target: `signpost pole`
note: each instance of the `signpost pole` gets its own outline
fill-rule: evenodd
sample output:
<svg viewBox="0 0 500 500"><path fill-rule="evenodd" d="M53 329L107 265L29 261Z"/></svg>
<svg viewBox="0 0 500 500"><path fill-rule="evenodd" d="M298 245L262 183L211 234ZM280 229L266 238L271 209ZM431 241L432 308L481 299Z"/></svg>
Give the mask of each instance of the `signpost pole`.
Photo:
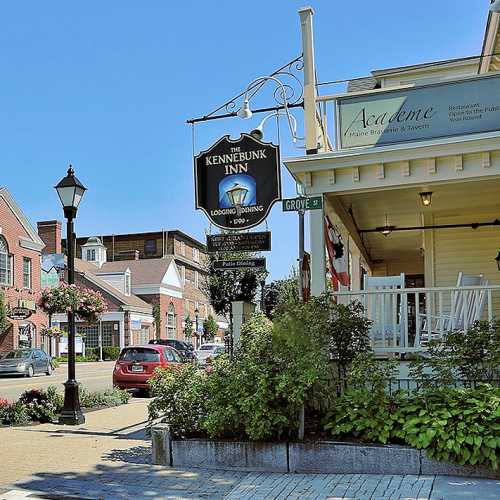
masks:
<svg viewBox="0 0 500 500"><path fill-rule="evenodd" d="M304 301L303 292L303 276L302 269L304 257L304 219L305 214L304 210L298 210L298 217L299 249L299 266L298 273L299 295L299 299L302 303Z"/></svg>

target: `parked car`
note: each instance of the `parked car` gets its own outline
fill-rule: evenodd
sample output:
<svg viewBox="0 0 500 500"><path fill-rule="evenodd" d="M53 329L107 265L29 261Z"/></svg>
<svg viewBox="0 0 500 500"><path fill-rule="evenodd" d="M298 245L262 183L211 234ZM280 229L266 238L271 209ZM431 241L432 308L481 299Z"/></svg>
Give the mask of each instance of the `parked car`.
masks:
<svg viewBox="0 0 500 500"><path fill-rule="evenodd" d="M29 377L32 377L36 374L44 373L49 376L52 374L53 370L51 357L40 349L17 349L5 353L0 359L0 375L21 375Z"/></svg>
<svg viewBox="0 0 500 500"><path fill-rule="evenodd" d="M156 368L166 368L170 366L177 366L181 364L182 360L179 354L170 346L148 344L143 346L131 346L122 349L113 371L113 385L122 389L134 389L149 390L148 381L153 375Z"/></svg>
<svg viewBox="0 0 500 500"><path fill-rule="evenodd" d="M201 365L205 365L209 362L225 352L225 348L224 345L217 343L207 343L201 345L199 349L195 351L195 355L198 363Z"/></svg>
<svg viewBox="0 0 500 500"><path fill-rule="evenodd" d="M192 362L195 358L194 351L194 347L190 344L186 342L175 339L153 339L149 341L149 344L156 345L166 345L174 348L182 357L184 362Z"/></svg>

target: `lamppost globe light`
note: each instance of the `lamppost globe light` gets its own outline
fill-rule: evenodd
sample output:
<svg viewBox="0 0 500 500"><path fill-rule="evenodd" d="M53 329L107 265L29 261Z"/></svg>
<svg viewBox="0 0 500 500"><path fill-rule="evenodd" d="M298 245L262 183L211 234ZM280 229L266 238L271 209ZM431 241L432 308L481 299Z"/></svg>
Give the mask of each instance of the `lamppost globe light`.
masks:
<svg viewBox="0 0 500 500"><path fill-rule="evenodd" d="M71 213L72 217L75 217L80 203L86 189L84 185L75 177L72 165L70 163L66 176L60 180L58 184L55 187L62 205L66 214Z"/></svg>
<svg viewBox="0 0 500 500"><path fill-rule="evenodd" d="M243 119L247 119L251 118L253 114L250 108L248 97L243 100L242 106L237 113L238 116Z"/></svg>
<svg viewBox="0 0 500 500"><path fill-rule="evenodd" d="M489 8L490 11L494 13L500 13L500 0L494 0L491 4Z"/></svg>
<svg viewBox="0 0 500 500"><path fill-rule="evenodd" d="M304 139L296 136L297 128L297 121L294 115L290 113L286 113L282 111L276 111L268 115L263 118L258 126L249 133L258 140L262 140L264 136L264 132L263 131L266 121L273 117L278 116L283 116L287 118L291 123L292 142L296 143L298 139Z"/></svg>

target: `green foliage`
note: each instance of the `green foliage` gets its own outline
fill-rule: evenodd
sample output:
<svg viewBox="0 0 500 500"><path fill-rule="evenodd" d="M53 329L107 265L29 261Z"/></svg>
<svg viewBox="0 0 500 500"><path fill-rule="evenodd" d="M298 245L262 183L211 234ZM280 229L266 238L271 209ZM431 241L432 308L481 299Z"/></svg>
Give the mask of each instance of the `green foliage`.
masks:
<svg viewBox="0 0 500 500"><path fill-rule="evenodd" d="M500 378L500 320L495 320L491 322L484 321L475 323L466 333L462 331L452 331L445 334L442 340L434 340L429 342L426 356L412 361L410 368L410 373L412 377L422 381L425 387L440 385L452 385L457 378L473 381L491 382Z"/></svg>
<svg viewBox="0 0 500 500"><path fill-rule="evenodd" d="M6 306L4 294L0 291L0 334L3 334L11 325L12 324L8 321L7 312L7 306Z"/></svg>
<svg viewBox="0 0 500 500"><path fill-rule="evenodd" d="M24 425L28 423L30 419L26 406L19 401L10 403L5 400L0 400L0 425Z"/></svg>
<svg viewBox="0 0 500 500"><path fill-rule="evenodd" d="M296 274L294 271L289 278L281 280L276 280L265 286L264 297L264 311L267 317L272 320L276 310L281 304L289 303L290 304L299 304L298 285L298 279Z"/></svg>
<svg viewBox="0 0 500 500"><path fill-rule="evenodd" d="M157 369L154 375L149 382L154 399L149 405L148 409L150 422L160 418L163 422L169 424L172 434L176 437L186 438L203 434L202 424L206 411L206 401L208 396L206 390L206 382L207 376L205 372L197 369L194 365L188 364L176 369Z"/></svg>
<svg viewBox="0 0 500 500"><path fill-rule="evenodd" d="M37 421L42 423L51 422L56 419L57 413L61 410L63 401L56 391L55 387L49 387L48 391L33 389L24 392L19 399L19 403L25 407L30 420Z"/></svg>
<svg viewBox="0 0 500 500"><path fill-rule="evenodd" d="M210 302L216 313L222 315L229 315L231 308L231 302L236 301L254 301L259 283L266 277L263 271L250 269L238 270L216 270L212 267L215 260L228 260L247 259L256 257L259 255L246 252L220 252L218 253L210 253L207 265L209 274L208 279L201 284L202 291L210 297Z"/></svg>
<svg viewBox="0 0 500 500"><path fill-rule="evenodd" d="M398 361L394 359L388 360L379 360L370 352L360 352L355 355L348 372L347 383L348 387L359 389L369 389L371 393L375 393L382 396L385 392L389 383L395 379L398 365Z"/></svg>
<svg viewBox="0 0 500 500"><path fill-rule="evenodd" d="M498 467L498 453L500 444L500 388L485 384L475 389L453 389L445 387L411 396L406 396L400 393L391 396L366 389L352 389L342 396L326 419L325 429L330 431L333 436L352 435L371 442L402 442L420 449L425 449L428 456L434 459L471 465L484 464L494 469Z"/></svg>
<svg viewBox="0 0 500 500"><path fill-rule="evenodd" d="M218 331L218 327L217 323L212 315L209 315L207 319L204 321L203 326L203 338L205 341L209 341L213 340Z"/></svg>
<svg viewBox="0 0 500 500"><path fill-rule="evenodd" d="M358 302L354 302L347 305L339 304L333 304L330 308L330 316L327 326L330 339L330 349L331 359L335 360L338 366L339 377L345 377L348 367L358 353L367 352L371 351L369 333L371 321L366 318L363 306Z"/></svg>
<svg viewBox="0 0 500 500"><path fill-rule="evenodd" d="M161 418L170 425L174 435L185 437L204 435L212 437L247 438L252 440L285 439L295 434L298 424L298 412L306 400L312 387L325 378L328 352L321 348L321 322L318 318L321 312L325 317L324 304L314 300L300 308L297 313L290 307L288 317L281 322L279 328L274 328L271 322L262 314L254 315L242 328L241 341L231 361L224 355L220 356L204 371L197 370L195 366L187 365L179 370L169 371L159 370L150 382L155 399L150 405L150 419Z"/></svg>
<svg viewBox="0 0 500 500"><path fill-rule="evenodd" d="M128 403L131 397L131 395L127 391L115 388L102 391L90 392L82 388L80 391L80 403L83 408L90 408L113 407Z"/></svg>
<svg viewBox="0 0 500 500"><path fill-rule="evenodd" d="M193 335L194 330L193 327L193 322L190 317L189 315L185 318L184 335L186 339L190 339Z"/></svg>
<svg viewBox="0 0 500 500"><path fill-rule="evenodd" d="M85 351L85 357L88 359L86 360L91 360L98 361L99 359L99 348L97 347L93 348L86 348Z"/></svg>
<svg viewBox="0 0 500 500"><path fill-rule="evenodd" d="M106 360L117 360L119 356L120 352L120 348L118 347L111 347L107 346L109 347L104 347L102 348L103 354L103 359Z"/></svg>

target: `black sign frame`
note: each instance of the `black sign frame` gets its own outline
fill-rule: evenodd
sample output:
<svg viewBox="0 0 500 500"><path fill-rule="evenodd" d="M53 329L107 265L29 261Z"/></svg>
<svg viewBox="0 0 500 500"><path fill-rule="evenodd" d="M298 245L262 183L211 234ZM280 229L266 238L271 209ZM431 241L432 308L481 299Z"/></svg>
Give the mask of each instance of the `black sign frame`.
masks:
<svg viewBox="0 0 500 500"><path fill-rule="evenodd" d="M194 157L195 201L195 208L203 211L211 222L220 229L235 230L246 230L261 224L268 216L273 205L282 199L279 146L268 142L264 142L246 133L241 133L240 137L234 140L228 135L222 137L211 146ZM232 192L238 187L240 192L241 205L238 205ZM234 187L229 187L234 181Z"/></svg>
<svg viewBox="0 0 500 500"><path fill-rule="evenodd" d="M246 251L250 252L267 251L271 251L271 232L268 231L264 232L236 233L231 233L211 235L207 235L207 249L209 253L226 252L233 252Z"/></svg>

